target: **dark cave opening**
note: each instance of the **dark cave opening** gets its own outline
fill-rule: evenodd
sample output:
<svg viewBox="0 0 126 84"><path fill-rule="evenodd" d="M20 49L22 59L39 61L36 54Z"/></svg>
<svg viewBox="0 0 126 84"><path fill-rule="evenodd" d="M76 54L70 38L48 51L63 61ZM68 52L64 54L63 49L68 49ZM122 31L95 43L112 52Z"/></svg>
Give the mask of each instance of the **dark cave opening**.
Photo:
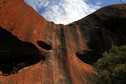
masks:
<svg viewBox="0 0 126 84"><path fill-rule="evenodd" d="M11 74L18 73L19 70L24 68L25 67L35 64L41 61L41 60L45 60L45 56L41 55L39 50L38 50L36 46L29 42L24 42L20 40L15 36L14 36L9 32L1 27L0 28L0 72L1 70L3 74L1 75L8 74L8 75Z"/></svg>
<svg viewBox="0 0 126 84"><path fill-rule="evenodd" d="M88 64L94 65L93 64L93 63L97 62L98 59L102 57L100 53L99 55L96 51L89 51L85 50L81 50L79 51L76 53L75 53L78 58L82 61Z"/></svg>
<svg viewBox="0 0 126 84"><path fill-rule="evenodd" d="M52 48L50 45L42 41L37 41L37 44L42 48L46 50L51 50Z"/></svg>

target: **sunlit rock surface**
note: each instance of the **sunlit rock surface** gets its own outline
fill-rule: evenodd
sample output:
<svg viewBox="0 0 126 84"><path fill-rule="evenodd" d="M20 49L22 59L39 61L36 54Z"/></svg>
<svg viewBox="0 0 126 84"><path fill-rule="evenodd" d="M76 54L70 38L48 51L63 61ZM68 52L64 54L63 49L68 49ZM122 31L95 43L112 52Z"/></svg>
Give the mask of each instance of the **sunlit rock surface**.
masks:
<svg viewBox="0 0 126 84"><path fill-rule="evenodd" d="M55 23L46 21L43 17L38 14L29 6L22 0L1 0L0 3L0 84L85 84L88 80L87 76L87 72L91 73L95 73L92 66L90 64L94 63L97 59L101 57L103 52L108 50L114 45L121 45L126 44L126 28L125 30L126 24L126 5L122 4L123 5L116 5L110 6L103 8L88 16L80 20L75 22L68 25L56 25Z"/></svg>

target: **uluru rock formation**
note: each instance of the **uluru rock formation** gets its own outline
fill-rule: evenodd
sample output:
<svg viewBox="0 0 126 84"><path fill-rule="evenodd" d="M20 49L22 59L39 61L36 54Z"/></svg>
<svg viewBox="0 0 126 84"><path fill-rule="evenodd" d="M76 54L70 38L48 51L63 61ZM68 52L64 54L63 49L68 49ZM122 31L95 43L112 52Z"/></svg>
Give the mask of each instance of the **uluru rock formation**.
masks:
<svg viewBox="0 0 126 84"><path fill-rule="evenodd" d="M0 84L86 84L88 79L86 75L87 72L91 73L95 73L91 64L101 57L103 52L108 50L114 45L122 45L126 44L126 6L125 4L116 5L105 7L99 10L80 20L75 22L68 25L62 25L60 24L56 25L55 23L47 21L41 16L35 12L35 10L29 6L22 0L0 0Z"/></svg>

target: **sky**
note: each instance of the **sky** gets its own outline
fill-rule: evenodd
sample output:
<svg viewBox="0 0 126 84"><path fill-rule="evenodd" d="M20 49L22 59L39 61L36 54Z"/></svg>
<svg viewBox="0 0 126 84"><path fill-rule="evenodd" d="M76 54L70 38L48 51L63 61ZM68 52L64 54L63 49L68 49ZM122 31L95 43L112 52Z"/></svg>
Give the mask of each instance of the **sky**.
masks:
<svg viewBox="0 0 126 84"><path fill-rule="evenodd" d="M24 0L27 4L31 6L36 11L41 15L47 20L50 21L52 21L57 24L69 24L82 18L83 18L88 15L101 8L109 5L118 4L125 3L126 1L126 0L122 0L122 2L119 1L121 0Z"/></svg>

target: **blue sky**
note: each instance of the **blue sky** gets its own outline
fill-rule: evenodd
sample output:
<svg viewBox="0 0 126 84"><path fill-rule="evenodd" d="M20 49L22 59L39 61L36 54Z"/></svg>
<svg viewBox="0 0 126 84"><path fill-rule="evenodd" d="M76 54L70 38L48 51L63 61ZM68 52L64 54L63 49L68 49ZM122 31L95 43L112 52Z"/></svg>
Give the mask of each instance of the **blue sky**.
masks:
<svg viewBox="0 0 126 84"><path fill-rule="evenodd" d="M101 8L105 6L116 4L119 4L123 2L126 2L126 0L122 0L122 2L119 1L121 0L24 0L27 4L31 6L36 11L46 19L46 20L55 22L57 24L68 24L78 20L88 15Z"/></svg>
<svg viewBox="0 0 126 84"><path fill-rule="evenodd" d="M98 1L101 2L101 5L99 6L103 7L114 4L121 4L123 2L126 2L126 0L122 0L122 2L120 2L120 0L89 0L88 3L90 3L94 4Z"/></svg>

